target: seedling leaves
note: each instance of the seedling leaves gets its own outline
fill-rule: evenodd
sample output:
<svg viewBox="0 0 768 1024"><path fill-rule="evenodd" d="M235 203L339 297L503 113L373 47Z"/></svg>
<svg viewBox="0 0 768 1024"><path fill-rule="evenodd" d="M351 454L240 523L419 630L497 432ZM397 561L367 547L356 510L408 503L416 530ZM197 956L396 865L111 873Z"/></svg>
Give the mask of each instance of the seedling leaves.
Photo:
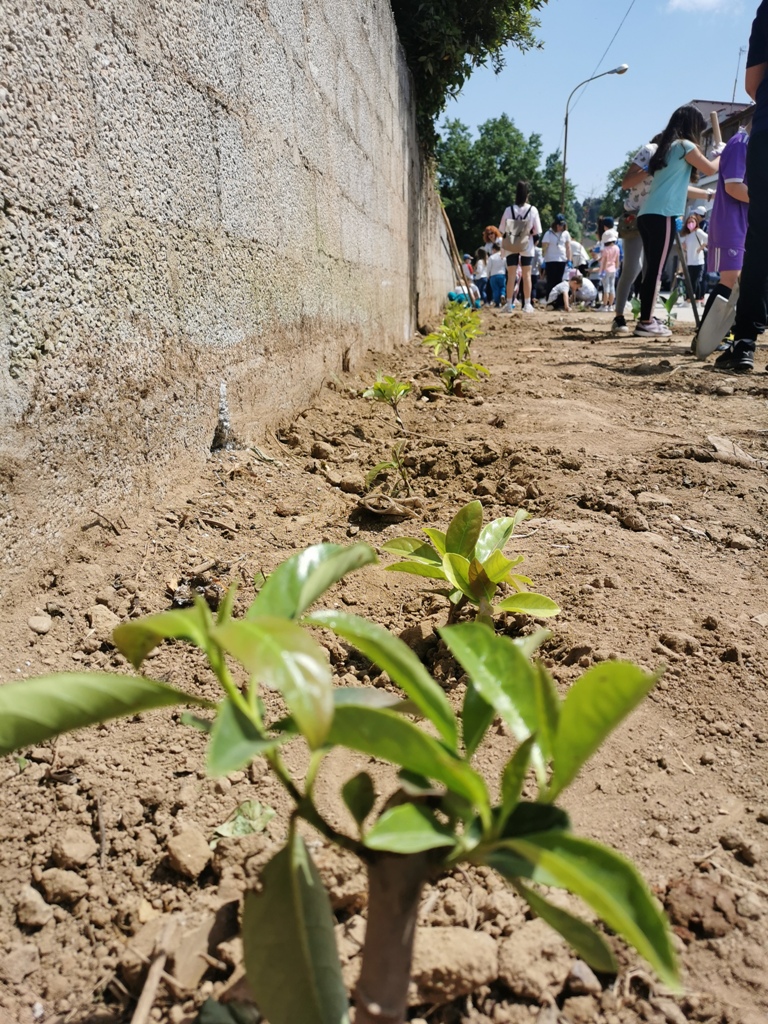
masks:
<svg viewBox="0 0 768 1024"><path fill-rule="evenodd" d="M360 772L345 783L342 788L341 793L345 804L358 825L361 826L372 810L376 799L376 795L373 782L370 775L366 772Z"/></svg>
<svg viewBox="0 0 768 1024"><path fill-rule="evenodd" d="M193 704L210 707L211 703L151 679L94 672L84 673L64 673L0 685L0 756L65 732L100 723L120 716L131 715L166 706Z"/></svg>
<svg viewBox="0 0 768 1024"><path fill-rule="evenodd" d="M259 1008L267 1019L278 1022L299 1021L303 1024L349 1024L348 1001L336 949L333 917L325 888L303 840L293 832L287 845L262 869L262 892L249 891L245 894L242 929L245 967L249 983Z"/></svg>
<svg viewBox="0 0 768 1024"><path fill-rule="evenodd" d="M457 723L449 702L439 684L433 679L417 656L404 642L382 627L361 617L332 610L322 610L306 617L305 622L326 627L353 644L387 674L408 696L418 708L436 727L445 741L455 749L457 744Z"/></svg>
<svg viewBox="0 0 768 1024"><path fill-rule="evenodd" d="M257 800L247 800L240 804L225 822L214 830L214 836L218 838L211 844L214 848L220 838L239 837L263 832L276 813L274 809L261 803Z"/></svg>
<svg viewBox="0 0 768 1024"><path fill-rule="evenodd" d="M648 674L631 663L608 661L592 667L573 684L561 706L559 721L553 740L553 774L547 798L553 799L571 783L583 765L598 749L608 735L641 701L655 685L658 676Z"/></svg>
<svg viewBox="0 0 768 1024"><path fill-rule="evenodd" d="M666 921L660 908L633 865L614 851L589 840L577 837L567 832L554 830L503 841L502 845L533 866L531 878L542 884L564 888L581 897L611 929L628 941L652 966L662 980L676 990L680 986L675 957Z"/></svg>
<svg viewBox="0 0 768 1024"><path fill-rule="evenodd" d="M374 550L369 545L361 543L344 547L333 544L318 544L307 548L281 563L269 577L245 615L247 619L254 619L262 616L296 618L303 614L327 589L352 571L377 560Z"/></svg>
<svg viewBox="0 0 768 1024"><path fill-rule="evenodd" d="M385 811L365 836L365 845L370 849L401 854L412 854L442 847L451 847L456 845L456 838L452 829L439 823L431 810L424 806L411 803L404 803Z"/></svg>
<svg viewBox="0 0 768 1024"><path fill-rule="evenodd" d="M229 698L225 698L219 705L207 750L207 773L213 777L220 777L241 769L257 756L261 756L277 748L289 740L292 736L284 734L276 738L269 738L260 733L254 724Z"/></svg>
<svg viewBox="0 0 768 1024"><path fill-rule="evenodd" d="M130 622L120 624L113 632L113 640L119 651L138 669L148 654L165 639L185 639L207 653L210 643L209 636L213 621L210 611L202 598L193 607L169 611Z"/></svg>
<svg viewBox="0 0 768 1024"><path fill-rule="evenodd" d="M597 971L615 974L618 968L612 952L602 935L591 925L560 907L551 903L535 890L518 880L513 883L515 888L529 904L536 914L562 935L582 959Z"/></svg>
<svg viewBox="0 0 768 1024"><path fill-rule="evenodd" d="M461 508L449 525L446 535L446 552L460 555L469 561L473 556L475 547L482 528L482 504L478 501L473 501Z"/></svg>
<svg viewBox="0 0 768 1024"><path fill-rule="evenodd" d="M333 697L332 676L325 652L315 640L296 623L282 618L260 617L252 621L238 620L216 627L214 635L218 644L240 662L260 683L280 692L299 729L311 747L316 748L322 744L333 715Z"/></svg>

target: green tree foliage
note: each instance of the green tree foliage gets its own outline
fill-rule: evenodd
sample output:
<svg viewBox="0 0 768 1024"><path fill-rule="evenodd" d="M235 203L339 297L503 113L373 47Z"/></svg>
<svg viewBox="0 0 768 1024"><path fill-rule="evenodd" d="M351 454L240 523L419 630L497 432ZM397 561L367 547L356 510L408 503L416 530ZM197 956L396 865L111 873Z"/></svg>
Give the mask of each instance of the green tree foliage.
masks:
<svg viewBox="0 0 768 1024"><path fill-rule="evenodd" d="M533 13L543 8L548 0L485 0L482 4L470 5L459 0L392 0L392 7L400 40L414 80L418 128L424 144L431 151L436 141L434 123L449 98L456 96L473 69L490 64L497 73L504 67L503 47L511 44L524 51L538 45L533 31L540 25Z"/></svg>
<svg viewBox="0 0 768 1024"><path fill-rule="evenodd" d="M480 124L477 139L472 139L469 129L459 120L447 120L436 148L439 188L460 247L472 253L481 243L482 230L489 224L497 225L505 208L513 201L518 180L527 180L530 184L531 201L538 207L545 229L559 211L562 176L562 157L559 150L542 159L541 137L534 133L527 139L507 114ZM566 210L573 211L575 193L571 183L566 184ZM569 221L569 228L577 226Z"/></svg>

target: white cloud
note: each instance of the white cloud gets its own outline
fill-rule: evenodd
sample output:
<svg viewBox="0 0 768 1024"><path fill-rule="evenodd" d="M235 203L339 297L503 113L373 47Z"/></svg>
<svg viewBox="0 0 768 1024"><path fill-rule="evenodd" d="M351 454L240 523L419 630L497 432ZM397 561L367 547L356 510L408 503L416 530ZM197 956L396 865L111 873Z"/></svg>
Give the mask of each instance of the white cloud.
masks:
<svg viewBox="0 0 768 1024"><path fill-rule="evenodd" d="M708 13L728 10L733 11L734 7L733 0L668 0L668 10L671 12L678 11L704 13Z"/></svg>

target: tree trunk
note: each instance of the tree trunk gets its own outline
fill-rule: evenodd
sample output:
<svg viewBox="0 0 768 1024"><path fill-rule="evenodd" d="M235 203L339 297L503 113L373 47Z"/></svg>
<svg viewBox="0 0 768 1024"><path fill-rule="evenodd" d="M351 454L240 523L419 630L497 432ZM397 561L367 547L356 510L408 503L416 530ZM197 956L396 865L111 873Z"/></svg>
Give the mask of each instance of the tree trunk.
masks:
<svg viewBox="0 0 768 1024"><path fill-rule="evenodd" d="M368 867L369 896L367 925L361 972L356 991L356 1024L403 1024L405 1018L413 947L421 892L429 872L428 854L423 853L404 856L384 853L378 856Z"/></svg>

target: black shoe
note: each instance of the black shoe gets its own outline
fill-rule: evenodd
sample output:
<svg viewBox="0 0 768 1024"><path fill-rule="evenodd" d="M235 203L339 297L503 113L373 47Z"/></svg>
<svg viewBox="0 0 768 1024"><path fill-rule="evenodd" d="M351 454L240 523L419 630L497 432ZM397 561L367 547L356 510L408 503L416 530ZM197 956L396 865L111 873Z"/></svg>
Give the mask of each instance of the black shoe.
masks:
<svg viewBox="0 0 768 1024"><path fill-rule="evenodd" d="M714 367L718 370L742 373L750 373L754 368L754 358L755 340L743 339L735 342L715 360Z"/></svg>

